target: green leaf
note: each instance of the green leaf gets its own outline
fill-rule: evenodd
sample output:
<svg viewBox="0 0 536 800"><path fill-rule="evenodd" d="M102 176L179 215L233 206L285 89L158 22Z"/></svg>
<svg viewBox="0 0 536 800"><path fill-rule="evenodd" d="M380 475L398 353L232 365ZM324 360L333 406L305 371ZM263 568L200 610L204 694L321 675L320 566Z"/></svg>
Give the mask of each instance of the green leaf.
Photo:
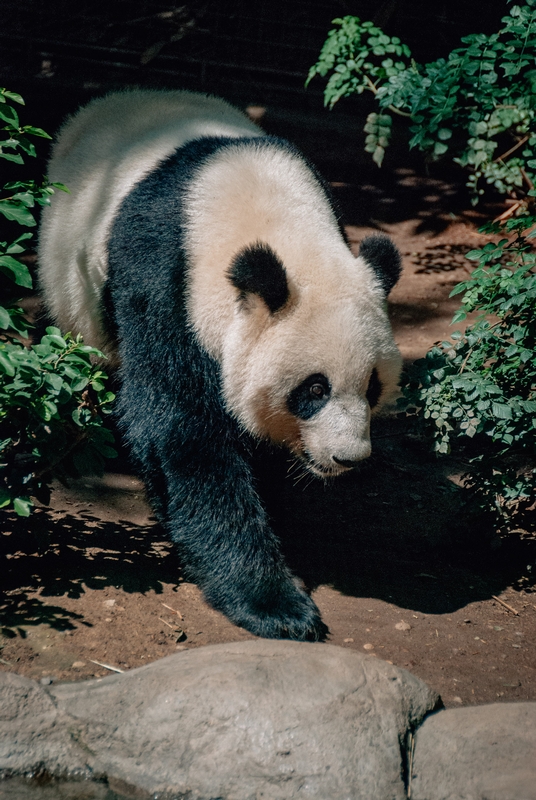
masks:
<svg viewBox="0 0 536 800"><path fill-rule="evenodd" d="M0 257L0 271L8 274L17 285L27 288L31 288L33 284L31 276L27 266L10 256L6 255Z"/></svg>
<svg viewBox="0 0 536 800"><path fill-rule="evenodd" d="M9 328L11 323L11 317L9 313L6 308L0 306L0 328L5 329Z"/></svg>
<svg viewBox="0 0 536 800"><path fill-rule="evenodd" d="M376 146L372 155L372 160L376 163L378 167L381 167L384 158L385 150L381 145Z"/></svg>
<svg viewBox="0 0 536 800"><path fill-rule="evenodd" d="M1 89L1 95L7 98L13 102L23 105L25 105L23 98L18 94L14 92L5 89Z"/></svg>
<svg viewBox="0 0 536 800"><path fill-rule="evenodd" d="M435 142L433 151L435 156L439 156L444 154L448 150L448 146L443 142Z"/></svg>
<svg viewBox="0 0 536 800"><path fill-rule="evenodd" d="M52 137L42 129L37 127L29 126L24 126L23 128L24 132L30 134L44 138L52 139Z"/></svg>
<svg viewBox="0 0 536 800"><path fill-rule="evenodd" d="M495 417L499 419L506 420L512 419L512 408L508 405L495 402L492 402L492 412Z"/></svg>
<svg viewBox="0 0 536 800"><path fill-rule="evenodd" d="M33 233L29 232L25 232L18 237L9 245L7 247L5 252L8 254L24 252L27 248L26 244L25 246L20 245L20 242L33 238Z"/></svg>
<svg viewBox="0 0 536 800"><path fill-rule="evenodd" d="M30 515L31 510L33 503L27 498L22 498L18 497L13 500L13 507L18 516L27 517Z"/></svg>
<svg viewBox="0 0 536 800"><path fill-rule="evenodd" d="M76 378L71 385L71 389L75 392L79 392L85 389L89 382L88 378L84 376L79 376L81 377Z"/></svg>
<svg viewBox="0 0 536 800"><path fill-rule="evenodd" d="M7 200L0 200L0 214L2 214L9 220L14 221L26 227L32 227L36 225L36 221L30 211L22 205L18 204L6 199Z"/></svg>
<svg viewBox="0 0 536 800"><path fill-rule="evenodd" d="M0 118L15 128L19 129L19 120L18 115L14 108L6 104L2 104L4 105L0 105Z"/></svg>
<svg viewBox="0 0 536 800"><path fill-rule="evenodd" d="M9 154L2 151L2 145L0 145L0 158L19 164L23 164L24 160L20 154Z"/></svg>
<svg viewBox="0 0 536 800"><path fill-rule="evenodd" d="M465 257L470 260L479 260L482 254L482 250L471 250L466 253Z"/></svg>
<svg viewBox="0 0 536 800"><path fill-rule="evenodd" d="M14 366L9 358L5 352L0 351L0 370L10 377L13 377L15 374L15 370Z"/></svg>

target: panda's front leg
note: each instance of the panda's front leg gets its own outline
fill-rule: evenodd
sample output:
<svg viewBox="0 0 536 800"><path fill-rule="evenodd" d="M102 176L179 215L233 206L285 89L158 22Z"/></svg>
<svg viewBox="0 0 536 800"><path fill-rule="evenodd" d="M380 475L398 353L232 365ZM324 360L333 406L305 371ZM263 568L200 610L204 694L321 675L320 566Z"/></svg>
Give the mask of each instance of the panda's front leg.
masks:
<svg viewBox="0 0 536 800"><path fill-rule="evenodd" d="M314 603L286 566L276 537L270 526L267 514L255 489L249 454L251 441L226 411L219 394L219 367L193 343L187 332L182 336L181 347L176 347L176 336L168 342L164 331L150 329L145 336L128 336L129 307L124 316L125 333L120 351L122 384L118 395L117 410L127 440L138 463L154 508L180 551L186 571L198 584L209 603L236 624L261 637L312 640L324 638L327 630Z"/></svg>
<svg viewBox="0 0 536 800"><path fill-rule="evenodd" d="M187 472L178 459L173 466L167 461L165 472L168 504L166 521L171 537L178 545L188 571L201 588L208 602L236 624L261 637L318 640L324 638L327 630L314 603L285 565L277 539L270 527L266 513L254 489L249 464L240 454L230 449L213 456L210 464L190 463Z"/></svg>

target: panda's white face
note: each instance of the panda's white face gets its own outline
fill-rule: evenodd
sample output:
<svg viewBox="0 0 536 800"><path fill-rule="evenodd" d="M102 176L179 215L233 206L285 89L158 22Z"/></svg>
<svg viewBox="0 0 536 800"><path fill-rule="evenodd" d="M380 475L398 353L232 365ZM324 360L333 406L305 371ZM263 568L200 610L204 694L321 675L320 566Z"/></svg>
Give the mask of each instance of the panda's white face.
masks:
<svg viewBox="0 0 536 800"><path fill-rule="evenodd" d="M335 476L345 472L370 455L370 418L379 401L393 392L399 375L400 357L393 340L383 303L379 294L371 294L363 287L361 295L345 292L328 301L320 296L307 297L307 291L275 313L271 313L261 298L249 296L238 305L232 334L227 339L223 357L224 394L230 410L250 432L283 445L302 461L309 471L321 477Z"/></svg>
<svg viewBox="0 0 536 800"><path fill-rule="evenodd" d="M184 203L187 210L186 244L189 266L187 308L192 325L202 346L221 365L222 395L227 409L249 433L285 445L313 473L322 476L338 475L370 454L370 407L391 394L398 380L400 361L386 313L386 294L399 276L400 255L387 237L371 237L363 241L359 257L354 258L345 242L325 191L305 163L295 154L276 145L256 146L239 142L205 163Z"/></svg>

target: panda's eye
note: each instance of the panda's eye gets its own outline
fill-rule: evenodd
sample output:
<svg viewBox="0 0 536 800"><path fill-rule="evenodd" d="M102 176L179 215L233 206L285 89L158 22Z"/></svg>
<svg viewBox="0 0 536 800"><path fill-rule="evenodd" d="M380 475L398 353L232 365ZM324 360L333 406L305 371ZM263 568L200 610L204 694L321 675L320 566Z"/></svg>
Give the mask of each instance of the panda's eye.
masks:
<svg viewBox="0 0 536 800"><path fill-rule="evenodd" d="M331 386L326 376L320 373L316 373L309 376L290 392L287 398L287 406L290 412L299 419L305 420L310 418L320 411L328 401L331 391Z"/></svg>
<svg viewBox="0 0 536 800"><path fill-rule="evenodd" d="M316 399L322 399L326 393L326 387L319 383L315 383L310 387L309 391L312 397Z"/></svg>

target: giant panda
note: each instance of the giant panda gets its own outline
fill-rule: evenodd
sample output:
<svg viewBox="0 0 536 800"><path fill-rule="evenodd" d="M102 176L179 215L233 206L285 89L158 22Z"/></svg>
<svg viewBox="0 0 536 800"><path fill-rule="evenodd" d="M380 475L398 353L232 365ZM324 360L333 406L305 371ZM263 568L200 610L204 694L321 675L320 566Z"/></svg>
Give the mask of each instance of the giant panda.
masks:
<svg viewBox="0 0 536 800"><path fill-rule="evenodd" d="M386 313L386 297L401 272L399 253L386 235L365 238L357 258L349 250L325 185L310 165L288 141L266 135L243 114L220 99L182 91L131 90L97 98L71 118L61 130L49 164L49 180L65 182L71 194L56 194L42 219L38 256L40 284L49 310L61 329L82 333L86 342L101 349L118 368L117 414L152 503L209 603L238 625L261 637L315 640L327 632L316 605L285 564L252 471L252 459L261 441L287 450L313 475L325 480L341 475L370 455L370 415L396 387L401 363Z"/></svg>

